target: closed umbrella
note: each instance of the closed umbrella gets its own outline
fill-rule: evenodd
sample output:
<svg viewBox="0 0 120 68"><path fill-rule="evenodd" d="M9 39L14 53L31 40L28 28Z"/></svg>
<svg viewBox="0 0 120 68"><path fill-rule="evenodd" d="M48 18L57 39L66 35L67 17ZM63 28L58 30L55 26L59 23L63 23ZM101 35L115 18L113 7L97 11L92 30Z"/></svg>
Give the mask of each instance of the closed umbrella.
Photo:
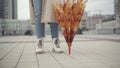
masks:
<svg viewBox="0 0 120 68"><path fill-rule="evenodd" d="M57 19L60 28L63 34L68 45L68 53L71 54L71 48L73 40L78 28L84 12L85 6L87 2L87 0L53 0L54 7L54 11L56 16L56 21Z"/></svg>

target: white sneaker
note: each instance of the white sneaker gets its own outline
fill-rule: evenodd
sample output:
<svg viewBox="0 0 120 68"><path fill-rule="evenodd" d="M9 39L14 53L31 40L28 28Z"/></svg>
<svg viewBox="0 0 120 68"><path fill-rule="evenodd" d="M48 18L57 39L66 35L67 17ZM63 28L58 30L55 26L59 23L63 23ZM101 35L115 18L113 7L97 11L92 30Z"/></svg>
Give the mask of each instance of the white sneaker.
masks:
<svg viewBox="0 0 120 68"><path fill-rule="evenodd" d="M60 41L58 39L54 39L56 40L53 40L53 51L57 53L63 53L63 51L60 46Z"/></svg>
<svg viewBox="0 0 120 68"><path fill-rule="evenodd" d="M36 54L40 54L44 53L43 44L43 40L39 40L38 47L36 49Z"/></svg>

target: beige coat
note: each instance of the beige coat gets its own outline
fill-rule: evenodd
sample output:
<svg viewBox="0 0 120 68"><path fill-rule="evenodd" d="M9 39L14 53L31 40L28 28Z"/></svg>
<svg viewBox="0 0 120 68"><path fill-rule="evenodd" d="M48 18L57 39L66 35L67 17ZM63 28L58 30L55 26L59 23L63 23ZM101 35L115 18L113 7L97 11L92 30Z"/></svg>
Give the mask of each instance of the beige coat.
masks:
<svg viewBox="0 0 120 68"><path fill-rule="evenodd" d="M41 22L44 23L52 22L56 22L55 14L53 10L53 5L51 0L43 0L42 3L42 9ZM34 23L34 12L32 2L34 1L30 0L29 0L30 8L30 21L33 25Z"/></svg>

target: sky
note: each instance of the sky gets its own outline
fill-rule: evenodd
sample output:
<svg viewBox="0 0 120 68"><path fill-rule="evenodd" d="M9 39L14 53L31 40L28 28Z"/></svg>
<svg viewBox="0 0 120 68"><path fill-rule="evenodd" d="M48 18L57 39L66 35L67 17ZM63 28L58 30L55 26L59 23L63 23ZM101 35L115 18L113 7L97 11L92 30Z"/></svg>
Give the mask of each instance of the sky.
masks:
<svg viewBox="0 0 120 68"><path fill-rule="evenodd" d="M114 0L88 0L88 3L87 3L85 11L89 12L88 13L88 15L99 14L99 13L104 14L113 14L114 12ZM28 20L30 17L29 4L29 0L18 0L18 19L21 20Z"/></svg>

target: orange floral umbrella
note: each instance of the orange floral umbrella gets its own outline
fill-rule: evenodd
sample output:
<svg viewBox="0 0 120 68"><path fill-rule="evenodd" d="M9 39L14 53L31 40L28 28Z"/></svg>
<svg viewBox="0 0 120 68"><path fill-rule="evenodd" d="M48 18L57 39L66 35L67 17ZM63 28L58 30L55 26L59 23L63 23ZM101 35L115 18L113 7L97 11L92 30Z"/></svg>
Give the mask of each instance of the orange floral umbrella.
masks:
<svg viewBox="0 0 120 68"><path fill-rule="evenodd" d="M87 2L87 0L53 0L54 8L54 10L56 17L57 20L60 28L63 34L68 45L68 51L70 55L71 53L71 47L73 40L78 28L84 12L85 6L85 5Z"/></svg>

